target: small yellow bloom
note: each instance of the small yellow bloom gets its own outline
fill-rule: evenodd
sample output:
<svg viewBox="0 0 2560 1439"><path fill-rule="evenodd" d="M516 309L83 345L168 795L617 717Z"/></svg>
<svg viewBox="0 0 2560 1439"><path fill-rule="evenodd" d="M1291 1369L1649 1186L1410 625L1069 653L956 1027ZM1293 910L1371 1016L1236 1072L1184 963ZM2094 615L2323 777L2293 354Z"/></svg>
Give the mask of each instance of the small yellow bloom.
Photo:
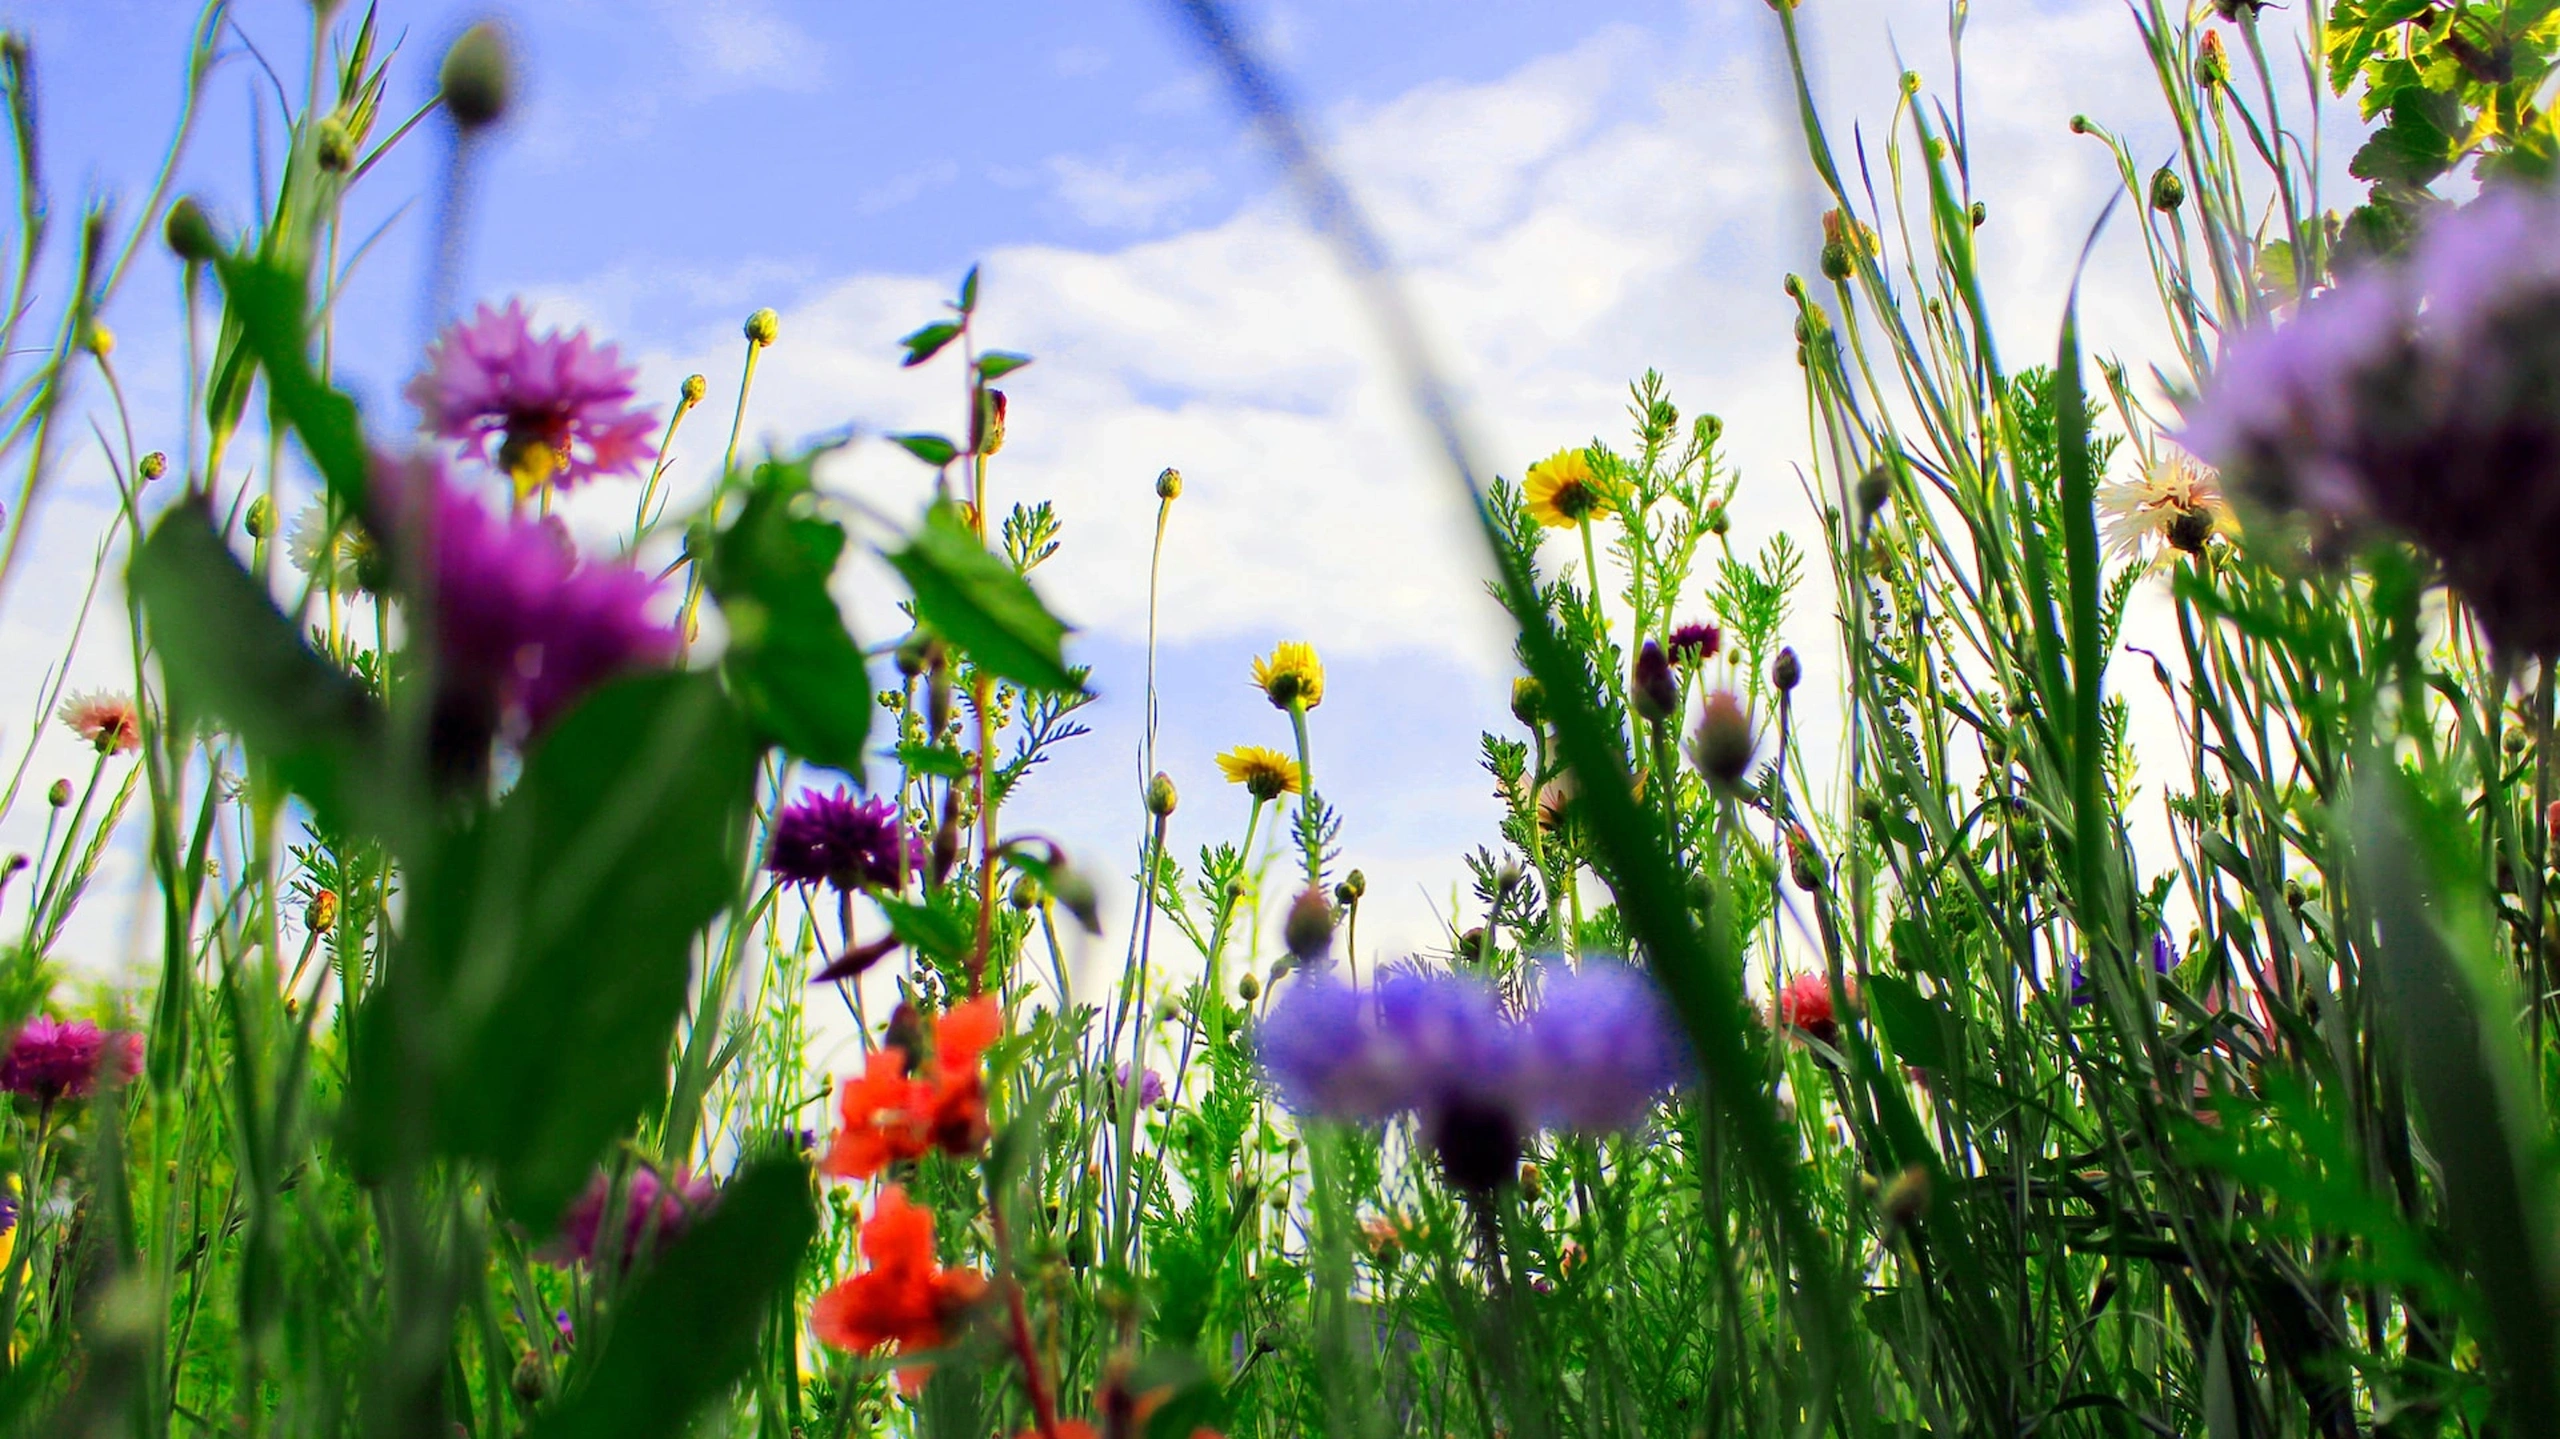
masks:
<svg viewBox="0 0 2560 1439"><path fill-rule="evenodd" d="M1246 745L1236 747L1216 756L1216 763L1228 782L1245 786L1256 800L1266 802L1283 795L1295 795L1301 790L1301 770L1295 758L1266 747Z"/></svg>
<svg viewBox="0 0 2560 1439"><path fill-rule="evenodd" d="M1612 496L1591 465L1587 450L1577 448L1563 450L1529 467L1522 490L1530 514L1539 524L1553 528L1575 528L1584 518L1604 519L1614 512Z"/></svg>
<svg viewBox="0 0 2560 1439"><path fill-rule="evenodd" d="M1286 641L1278 644L1267 659L1255 659L1252 668L1253 681L1277 708L1288 709L1294 703L1305 709L1313 709L1321 703L1324 685L1322 665L1313 647L1302 641Z"/></svg>

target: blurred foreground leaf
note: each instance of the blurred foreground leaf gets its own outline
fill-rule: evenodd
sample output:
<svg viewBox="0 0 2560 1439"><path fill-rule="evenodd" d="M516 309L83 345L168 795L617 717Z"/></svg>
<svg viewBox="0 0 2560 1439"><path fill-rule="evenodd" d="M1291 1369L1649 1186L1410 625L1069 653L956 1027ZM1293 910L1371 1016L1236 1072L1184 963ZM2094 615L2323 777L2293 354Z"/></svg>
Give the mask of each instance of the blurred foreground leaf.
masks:
<svg viewBox="0 0 2560 1439"><path fill-rule="evenodd" d="M228 300L227 317L238 320L244 342L267 376L271 406L295 431L343 512L361 514L369 462L356 408L352 400L320 379L309 364L306 313L308 302L307 285L301 275L277 265L242 259L225 259L216 266Z"/></svg>
<svg viewBox="0 0 2560 1439"><path fill-rule="evenodd" d="M807 1171L797 1159L767 1159L745 1169L724 1188L715 1209L641 1278L621 1308L588 1380L527 1431L533 1439L647 1439L684 1433L696 1411L736 1381L756 1355L769 1305L789 1291L817 1224Z"/></svg>
<svg viewBox="0 0 2560 1439"><path fill-rule="evenodd" d="M753 723L782 747L809 762L861 777L874 700L864 660L828 587L848 540L840 523L794 513L795 502L809 494L812 454L770 459L756 469L746 506L713 547L707 582L728 621L730 638L722 670Z"/></svg>
<svg viewBox="0 0 2560 1439"><path fill-rule="evenodd" d="M936 504L905 546L887 557L913 591L918 618L947 640L984 673L1036 690L1071 691L1079 687L1062 660L1062 641L1068 627L1050 613L1026 580L981 543L949 501Z"/></svg>

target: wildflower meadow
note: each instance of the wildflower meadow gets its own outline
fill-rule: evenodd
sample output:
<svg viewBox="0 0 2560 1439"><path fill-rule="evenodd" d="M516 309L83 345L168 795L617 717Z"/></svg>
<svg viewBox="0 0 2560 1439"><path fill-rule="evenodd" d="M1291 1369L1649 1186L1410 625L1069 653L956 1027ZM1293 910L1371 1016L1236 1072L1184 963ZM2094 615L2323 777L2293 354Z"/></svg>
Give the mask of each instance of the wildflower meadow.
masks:
<svg viewBox="0 0 2560 1439"><path fill-rule="evenodd" d="M757 381L793 364L788 311L745 316L734 371L656 394L614 334L465 286L473 179L535 77L502 23L402 40L394 5L310 4L307 32L247 36L220 0L193 19L189 98L157 189L66 204L83 136L45 123L42 27L0 31L13 183L0 346L0 604L62 653L11 689L83 766L57 779L18 760L0 800L43 833L0 877L0 1429L42 1435L1184 1439L1304 1436L2560 1436L2560 198L2549 0L2088 3L2149 61L2149 114L2068 118L2114 169L2113 197L2052 242L2157 313L2153 353L2092 350L2077 315L2012 304L1977 244L2010 196L1974 158L1964 91L1905 76L1883 124L1842 125L1810 78L1818 0L1749 4L1816 212L1781 287L1793 314L1793 474L1742 474L1714 405L1644 371L1611 432L1486 453L1430 319L1278 61L1216 0L1164 6L1336 262L1437 465L1374 480L1455 494L1513 662L1509 707L1454 735L1494 802L1442 943L1393 954L1363 939L1362 819L1323 788L1354 745L1318 646L1277 631L1231 661L1262 717L1196 775L1156 768L1158 566L1184 539L1182 455L1123 487L1152 530L1144 667L1089 666L1041 570L1078 532L1013 454L1048 362L987 343L1004 280L973 268L877 346L948 395L940 426L758 440ZM228 215L171 184L206 73L252 52L274 87L254 213ZM433 148L424 276L362 269L345 202L400 147ZM1084 711L1103 692L1143 697L1147 747L1083 843L1025 825L1026 796L1127 762L1090 741ZM39 512L86 482L113 487L87 604L11 582ZM394 404L343 387L345 297L371 286L428 317ZM165 309L186 349L177 405L129 404L115 324ZM133 855L139 980L103 983L78 954L116 855ZM1790 485L1815 545L1738 519L1742 485ZM849 451L888 451L930 484L920 505L846 479ZM63 677L106 630L130 644L120 688L72 691ZM706 494L672 478L679 443L722 455ZM173 293L125 283L143 252L172 257Z"/></svg>

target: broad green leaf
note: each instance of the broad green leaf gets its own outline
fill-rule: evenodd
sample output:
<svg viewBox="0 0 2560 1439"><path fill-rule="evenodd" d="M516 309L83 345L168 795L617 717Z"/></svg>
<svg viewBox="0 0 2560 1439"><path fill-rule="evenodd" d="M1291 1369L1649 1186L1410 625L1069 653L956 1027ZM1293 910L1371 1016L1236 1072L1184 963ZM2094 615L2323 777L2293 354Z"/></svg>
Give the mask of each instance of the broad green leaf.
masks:
<svg viewBox="0 0 2560 1439"><path fill-rule="evenodd" d="M967 773L967 760L955 747L948 745L930 745L909 740L898 745L896 753L900 764L913 774L957 781Z"/></svg>
<svg viewBox="0 0 2560 1439"><path fill-rule="evenodd" d="M962 520L955 505L937 503L903 548L887 556L913 591L917 617L943 637L983 673L1035 690L1073 691L1079 686L1064 664L1061 643L1068 627L1051 615L1027 581L1003 560L989 551Z"/></svg>
<svg viewBox="0 0 2560 1439"><path fill-rule="evenodd" d="M407 969L377 988L359 1058L389 1050L389 1029L404 1024L424 1053L432 1088L425 1117L440 1150L492 1164L519 1220L543 1229L587 1179L596 1156L660 1094L697 932L738 892L757 749L746 721L710 674L662 673L623 679L592 694L541 739L507 797L452 835L411 879L408 934L393 963ZM377 1129L414 1113L386 1070L358 1073L357 1123ZM378 1154L399 1136L360 1134L367 1152Z"/></svg>
<svg viewBox="0 0 2560 1439"><path fill-rule="evenodd" d="M952 963L965 959L975 941L968 923L951 911L920 904L884 899L878 904L899 942L930 960Z"/></svg>
<svg viewBox="0 0 2560 1439"><path fill-rule="evenodd" d="M757 468L747 502L732 525L714 542L707 581L728 622L729 642L722 666L731 688L756 726L781 747L814 764L861 776L875 700L863 658L828 587L847 541L841 524L794 513L795 503L808 493L808 456L790 460L772 459Z"/></svg>
<svg viewBox="0 0 2560 1439"><path fill-rule="evenodd" d="M590 1375L527 1431L533 1439L653 1439L684 1434L697 1411L736 1382L756 1356L773 1303L787 1298L818 1224L808 1171L796 1158L756 1162L725 1185L712 1212L666 1252L625 1298Z"/></svg>
<svg viewBox="0 0 2560 1439"><path fill-rule="evenodd" d="M980 378L985 381L992 381L1032 363L1032 357L1024 354L1000 351L990 351L977 361Z"/></svg>
<svg viewBox="0 0 2560 1439"><path fill-rule="evenodd" d="M2412 187L2426 186L2451 168L2460 152L2460 141L2448 126L2462 123L2453 98L2413 86L2401 90L2391 101L2388 121L2373 133L2349 162L2349 173L2360 180L2393 182Z"/></svg>
<svg viewBox="0 0 2560 1439"><path fill-rule="evenodd" d="M226 727L333 831L381 834L387 823L380 783L386 764L383 714L354 679L304 645L293 625L222 541L200 496L173 507L158 521L132 564L128 584L141 603L156 656L167 679L172 705L190 717L210 716Z"/></svg>
<svg viewBox="0 0 2560 1439"><path fill-rule="evenodd" d="M1924 995L1910 981L1879 971L1867 977L1865 989L1872 1009L1897 1053L1907 1063L1923 1069L1944 1070L1948 1065L1948 1052L1955 1021L1936 1000Z"/></svg>
<svg viewBox="0 0 2560 1439"><path fill-rule="evenodd" d="M284 268L247 259L226 259L216 262L232 316L238 320L245 343L266 373L272 408L290 424L344 512L362 513L369 461L354 402L324 382L312 371L308 358L307 287L302 277Z"/></svg>
<svg viewBox="0 0 2560 1439"><path fill-rule="evenodd" d="M939 467L950 464L959 454L958 446L945 437L933 434L889 435L892 441L926 463Z"/></svg>
<svg viewBox="0 0 2560 1439"><path fill-rule="evenodd" d="M960 334L961 326L956 322L942 321L926 325L902 338L899 342L908 352L901 365L911 367L925 363Z"/></svg>

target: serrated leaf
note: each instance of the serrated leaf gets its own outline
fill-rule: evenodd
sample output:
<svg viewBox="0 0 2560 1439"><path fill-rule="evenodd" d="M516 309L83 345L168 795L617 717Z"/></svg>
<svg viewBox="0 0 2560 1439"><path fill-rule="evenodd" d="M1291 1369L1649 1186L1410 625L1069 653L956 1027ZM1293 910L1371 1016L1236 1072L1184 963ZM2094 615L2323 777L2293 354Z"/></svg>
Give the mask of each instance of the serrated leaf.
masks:
<svg viewBox="0 0 2560 1439"><path fill-rule="evenodd" d="M917 616L984 673L1034 690L1072 691L1080 687L1062 660L1062 641L1068 627L1049 612L1027 581L1002 559L989 552L948 501L936 504L905 546L887 556L913 592Z"/></svg>
<svg viewBox="0 0 2560 1439"><path fill-rule="evenodd" d="M978 372L983 381L993 381L1031 364L1033 360L1031 356L1012 352L989 351L978 359Z"/></svg>
<svg viewBox="0 0 2560 1439"><path fill-rule="evenodd" d="M225 292L228 316L238 321L245 344L267 376L271 405L297 435L343 513L362 514L369 460L354 401L319 379L308 362L307 285L301 276L278 266L238 257L215 262Z"/></svg>
<svg viewBox="0 0 2560 1439"><path fill-rule="evenodd" d="M769 459L755 470L745 507L714 543L706 581L729 623L729 644L722 661L723 672L750 719L770 740L804 760L861 778L875 700L866 664L828 587L848 540L840 523L792 513L797 498L808 493L811 456Z"/></svg>
<svg viewBox="0 0 2560 1439"><path fill-rule="evenodd" d="M2439 98L2421 87L2407 87L2392 99L2387 122L2375 131L2349 162L2349 173L2359 179L2418 187L2429 184L2452 166L2459 153L2459 141L2444 122Z"/></svg>
<svg viewBox="0 0 2560 1439"><path fill-rule="evenodd" d="M222 541L200 496L172 507L157 523L132 563L127 582L143 607L148 630L175 709L220 721L331 829L380 835L389 825L378 780L387 772L383 714L353 678L305 646L284 614Z"/></svg>
<svg viewBox="0 0 2560 1439"><path fill-rule="evenodd" d="M527 1431L531 1439L657 1439L684 1433L698 1410L732 1386L754 1360L772 1303L789 1290L818 1225L808 1172L797 1159L768 1159L750 1166L723 1188L715 1208L665 1254L624 1299L589 1377Z"/></svg>
<svg viewBox="0 0 2560 1439"><path fill-rule="evenodd" d="M938 468L949 464L960 454L957 446L947 438L936 434L889 435L890 440L921 460Z"/></svg>
<svg viewBox="0 0 2560 1439"><path fill-rule="evenodd" d="M939 321L924 326L902 338L899 342L908 352L902 363L902 367L913 367L927 362L961 333L962 326L955 322Z"/></svg>

